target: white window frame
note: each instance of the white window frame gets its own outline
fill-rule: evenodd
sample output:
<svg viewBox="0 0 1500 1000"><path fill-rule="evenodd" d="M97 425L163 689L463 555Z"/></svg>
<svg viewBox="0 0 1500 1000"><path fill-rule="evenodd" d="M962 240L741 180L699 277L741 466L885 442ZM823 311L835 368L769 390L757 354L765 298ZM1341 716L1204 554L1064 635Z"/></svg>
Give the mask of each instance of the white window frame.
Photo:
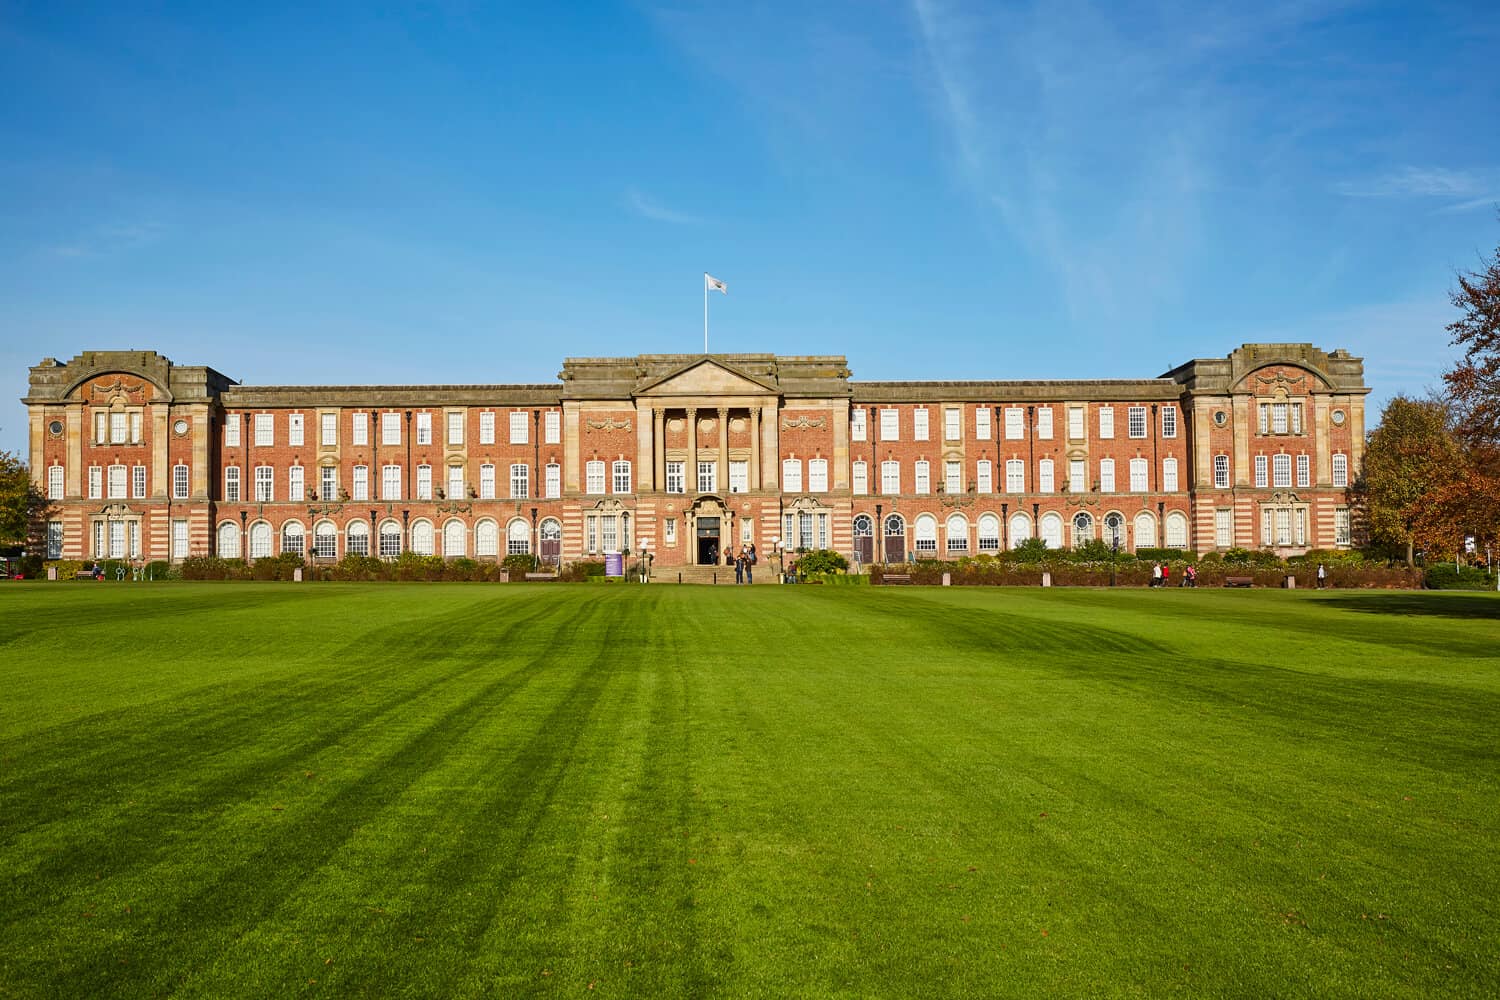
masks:
<svg viewBox="0 0 1500 1000"><path fill-rule="evenodd" d="M1005 438L1010 441L1024 438L1025 411L1023 407L1007 407L1004 412Z"/></svg>
<svg viewBox="0 0 1500 1000"><path fill-rule="evenodd" d="M914 493L918 495L925 495L931 493L930 466L928 460L917 460L914 464Z"/></svg>
<svg viewBox="0 0 1500 1000"><path fill-rule="evenodd" d="M525 463L511 463L509 470L509 479L510 499L527 499L530 495L530 465Z"/></svg>
<svg viewBox="0 0 1500 1000"><path fill-rule="evenodd" d="M495 445L495 412L490 410L480 412L479 441L480 445Z"/></svg>
<svg viewBox="0 0 1500 1000"><path fill-rule="evenodd" d="M1272 463L1272 482L1273 488L1282 489L1291 488L1293 483L1292 472L1292 464L1291 455L1284 453L1278 453L1273 456Z"/></svg>
<svg viewBox="0 0 1500 1000"><path fill-rule="evenodd" d="M447 437L447 445L452 446L458 446L464 444L466 411L458 410L446 411Z"/></svg>
<svg viewBox="0 0 1500 1000"><path fill-rule="evenodd" d="M1215 547L1226 549L1234 546L1234 511L1230 508L1217 508L1215 512Z"/></svg>
<svg viewBox="0 0 1500 1000"><path fill-rule="evenodd" d="M991 411L989 407L981 405L975 408L975 437L979 440L990 440L992 432Z"/></svg>
<svg viewBox="0 0 1500 1000"><path fill-rule="evenodd" d="M1145 439L1148 435L1147 406L1130 406L1128 410L1128 434L1131 439Z"/></svg>
<svg viewBox="0 0 1500 1000"><path fill-rule="evenodd" d="M546 465L544 469L545 491L545 497L551 499L561 498L561 465L555 462Z"/></svg>
<svg viewBox="0 0 1500 1000"><path fill-rule="evenodd" d="M543 444L559 444L561 440L561 412L554 410L548 410L543 413L543 427L544 437Z"/></svg>
<svg viewBox="0 0 1500 1000"><path fill-rule="evenodd" d="M1348 487L1348 456L1342 453L1337 453L1332 456L1331 464L1332 486L1343 488Z"/></svg>
<svg viewBox="0 0 1500 1000"><path fill-rule="evenodd" d="M429 410L415 414L415 439L414 443L418 446L430 446L432 442L432 414Z"/></svg>
<svg viewBox="0 0 1500 1000"><path fill-rule="evenodd" d="M241 502L241 471L239 466L226 466L224 471L225 475L224 486L224 495L226 502L235 503Z"/></svg>
<svg viewBox="0 0 1500 1000"><path fill-rule="evenodd" d="M1161 436L1168 439L1177 437L1177 409L1175 405L1162 405L1160 410L1161 426Z"/></svg>
<svg viewBox="0 0 1500 1000"><path fill-rule="evenodd" d="M868 465L862 458L853 462L851 466L851 492L855 495L868 495Z"/></svg>
<svg viewBox="0 0 1500 1000"><path fill-rule="evenodd" d="M190 469L185 463L175 463L172 470L172 489L173 499L180 500L188 498L190 489ZM122 474L122 487L124 486L124 467L120 466ZM124 492L122 488L122 496Z"/></svg>
<svg viewBox="0 0 1500 1000"><path fill-rule="evenodd" d="M976 464L976 491L981 494L990 494L994 492L993 479L993 463L988 459L981 459Z"/></svg>
<svg viewBox="0 0 1500 1000"><path fill-rule="evenodd" d="M1149 461L1143 457L1131 459L1129 467L1130 475L1130 492L1149 492Z"/></svg>
<svg viewBox="0 0 1500 1000"><path fill-rule="evenodd" d="M1068 411L1068 436L1070 440L1084 440L1086 431L1085 422L1085 409L1081 406L1069 406Z"/></svg>
<svg viewBox="0 0 1500 1000"><path fill-rule="evenodd" d="M267 412L255 413L253 422L254 430L254 446L259 447L265 447L274 446L274 414Z"/></svg>
<svg viewBox="0 0 1500 1000"><path fill-rule="evenodd" d="M381 446L399 446L401 442L401 414L396 411L386 411L381 414Z"/></svg>
<svg viewBox="0 0 1500 1000"><path fill-rule="evenodd" d="M1267 456L1263 454L1254 456L1255 487L1263 489L1269 487L1269 460Z"/></svg>
<svg viewBox="0 0 1500 1000"><path fill-rule="evenodd" d="M425 463L418 464L415 471L414 499L426 501L433 499L433 488L432 465Z"/></svg>
<svg viewBox="0 0 1500 1000"><path fill-rule="evenodd" d="M305 443L305 421L304 414L297 412L288 414L288 446L303 447Z"/></svg>
<svg viewBox="0 0 1500 1000"><path fill-rule="evenodd" d="M351 414L351 445L361 447L369 446L369 414L362 411L356 411Z"/></svg>
<svg viewBox="0 0 1500 1000"><path fill-rule="evenodd" d="M480 483L479 487L480 499L488 500L495 499L495 491L496 485L495 481L496 467L491 463L485 463L480 465Z"/></svg>
<svg viewBox="0 0 1500 1000"><path fill-rule="evenodd" d="M1039 461L1038 478L1038 493L1056 493L1055 461L1050 458L1045 458Z"/></svg>
<svg viewBox="0 0 1500 1000"><path fill-rule="evenodd" d="M913 411L913 441L927 441L929 437L929 412L927 407L916 407Z"/></svg>
<svg viewBox="0 0 1500 1000"><path fill-rule="evenodd" d="M1298 488L1308 488L1311 484L1310 456L1305 453L1296 456L1296 476Z"/></svg>
<svg viewBox="0 0 1500 1000"><path fill-rule="evenodd" d="M305 502L306 498L304 466L294 465L288 468L288 501L295 503Z"/></svg>
<svg viewBox="0 0 1500 1000"><path fill-rule="evenodd" d="M666 461L665 466L665 491L668 493L685 494L685 461Z"/></svg>
<svg viewBox="0 0 1500 1000"><path fill-rule="evenodd" d="M254 468L254 502L259 503L274 502L274 484L275 480L273 467L269 465L259 465Z"/></svg>
<svg viewBox="0 0 1500 1000"><path fill-rule="evenodd" d="M965 493L963 482L962 462L952 460L945 460L944 467L944 492L950 496Z"/></svg>
<svg viewBox="0 0 1500 1000"><path fill-rule="evenodd" d="M632 463L626 459L619 459L612 462L611 475L611 492L615 494L632 494L633 479L632 474Z"/></svg>
<svg viewBox="0 0 1500 1000"><path fill-rule="evenodd" d="M1176 492L1180 490L1178 460L1174 457L1163 458L1162 481L1162 492Z"/></svg>
<svg viewBox="0 0 1500 1000"><path fill-rule="evenodd" d="M783 459L781 472L782 478L782 491L786 493L797 493L802 492L803 479L802 474L802 464L800 460L793 458Z"/></svg>
<svg viewBox="0 0 1500 1000"><path fill-rule="evenodd" d="M334 446L338 444L338 414L334 412L325 412L320 414L320 444L324 446Z"/></svg>
<svg viewBox="0 0 1500 1000"><path fill-rule="evenodd" d="M606 481L606 464L603 460L594 459L586 462L585 471L585 493L589 495L601 495L605 493Z"/></svg>
<svg viewBox="0 0 1500 1000"><path fill-rule="evenodd" d="M862 442L866 440L867 432L867 411L861 407L856 406L852 408L850 415L850 430L851 440Z"/></svg>
<svg viewBox="0 0 1500 1000"><path fill-rule="evenodd" d="M1214 487L1218 489L1227 489L1230 485L1230 477L1229 456L1225 454L1216 454L1213 458Z"/></svg>
<svg viewBox="0 0 1500 1000"><path fill-rule="evenodd" d="M521 410L511 410L508 416L509 444L529 444L529 430L526 412Z"/></svg>
<svg viewBox="0 0 1500 1000"><path fill-rule="evenodd" d="M60 465L53 465L48 467L48 479L47 496L49 500L61 500L65 498L65 468Z"/></svg>
<svg viewBox="0 0 1500 1000"><path fill-rule="evenodd" d="M224 447L238 447L240 443L241 417L239 413L229 413L225 415L224 432Z"/></svg>
<svg viewBox="0 0 1500 1000"><path fill-rule="evenodd" d="M1116 492L1115 467L1114 458L1105 458L1100 460L1099 488L1101 493L1112 493Z"/></svg>
<svg viewBox="0 0 1500 1000"><path fill-rule="evenodd" d="M944 441L955 441L962 440L962 409L957 407L947 407L944 411Z"/></svg>
<svg viewBox="0 0 1500 1000"><path fill-rule="evenodd" d="M699 493L717 493L718 479L717 475L718 469L717 461L711 460L698 460L697 479Z"/></svg>
<svg viewBox="0 0 1500 1000"><path fill-rule="evenodd" d="M807 460L807 477L808 481L807 492L812 493L827 493L829 488L828 477L828 463L826 459L820 458Z"/></svg>
<svg viewBox="0 0 1500 1000"><path fill-rule="evenodd" d="M1053 412L1050 405L1036 409L1036 435L1038 439L1049 440L1053 438Z"/></svg>
<svg viewBox="0 0 1500 1000"><path fill-rule="evenodd" d="M398 464L387 464L381 467L381 500L403 500L402 489L402 467Z"/></svg>
<svg viewBox="0 0 1500 1000"><path fill-rule="evenodd" d="M880 473L881 477L881 495L900 495L901 489L900 462L893 460L886 460L881 463Z"/></svg>
<svg viewBox="0 0 1500 1000"><path fill-rule="evenodd" d="M1074 459L1069 461L1068 471L1069 475L1069 491L1075 494L1081 494L1088 491L1086 462L1081 459Z"/></svg>
<svg viewBox="0 0 1500 1000"><path fill-rule="evenodd" d="M1025 493L1025 461L1021 459L1007 459L1005 463L1005 493L1010 494Z"/></svg>
<svg viewBox="0 0 1500 1000"><path fill-rule="evenodd" d="M1114 439L1114 410L1112 406L1100 406L1098 410L1098 435L1100 439Z"/></svg>
<svg viewBox="0 0 1500 1000"><path fill-rule="evenodd" d="M449 501L458 501L466 499L466 470L462 464L450 464L447 468L447 480L446 491Z"/></svg>
<svg viewBox="0 0 1500 1000"><path fill-rule="evenodd" d="M880 410L880 441L885 442L899 441L899 409L888 407Z"/></svg>
<svg viewBox="0 0 1500 1000"><path fill-rule="evenodd" d="M351 499L355 501L366 502L370 499L369 476L369 465L359 464L352 467Z"/></svg>
<svg viewBox="0 0 1500 1000"><path fill-rule="evenodd" d="M734 493L748 492L748 461L742 460L730 460L729 465L729 492Z"/></svg>

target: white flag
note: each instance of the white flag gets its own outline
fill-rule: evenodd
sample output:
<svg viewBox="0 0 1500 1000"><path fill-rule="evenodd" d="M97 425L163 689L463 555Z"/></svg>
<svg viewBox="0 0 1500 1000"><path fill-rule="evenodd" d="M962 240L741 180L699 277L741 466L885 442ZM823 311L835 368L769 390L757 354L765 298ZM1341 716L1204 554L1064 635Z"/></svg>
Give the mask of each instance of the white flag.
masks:
<svg viewBox="0 0 1500 1000"><path fill-rule="evenodd" d="M705 272L705 288L708 290L716 290L727 295L727 287L725 283Z"/></svg>

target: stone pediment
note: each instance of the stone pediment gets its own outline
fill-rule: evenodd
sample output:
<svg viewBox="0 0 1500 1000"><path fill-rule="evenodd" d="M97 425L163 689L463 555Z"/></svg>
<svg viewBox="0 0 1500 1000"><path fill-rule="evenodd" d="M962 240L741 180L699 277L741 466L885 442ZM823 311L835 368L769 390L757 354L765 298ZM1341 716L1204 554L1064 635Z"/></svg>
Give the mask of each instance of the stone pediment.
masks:
<svg viewBox="0 0 1500 1000"><path fill-rule="evenodd" d="M773 385L709 358L702 358L638 387L634 395L640 397L759 396L778 393Z"/></svg>

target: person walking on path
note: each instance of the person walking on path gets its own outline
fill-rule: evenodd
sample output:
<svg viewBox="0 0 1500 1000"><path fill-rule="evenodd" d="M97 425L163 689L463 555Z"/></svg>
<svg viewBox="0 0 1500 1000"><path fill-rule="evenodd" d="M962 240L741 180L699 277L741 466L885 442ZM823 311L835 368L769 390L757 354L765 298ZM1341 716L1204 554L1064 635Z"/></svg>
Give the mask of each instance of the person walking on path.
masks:
<svg viewBox="0 0 1500 1000"><path fill-rule="evenodd" d="M1164 588L1170 586L1170 564L1164 562L1162 565L1162 575L1161 584Z"/></svg>
<svg viewBox="0 0 1500 1000"><path fill-rule="evenodd" d="M1320 562L1317 567L1316 576L1317 581L1316 585L1317 589L1323 589L1325 585L1326 575L1325 565Z"/></svg>
<svg viewBox="0 0 1500 1000"><path fill-rule="evenodd" d="M1152 577L1150 585L1152 588L1159 587L1162 581L1162 568L1160 563L1154 563L1152 569Z"/></svg>
<svg viewBox="0 0 1500 1000"><path fill-rule="evenodd" d="M746 584L753 584L753 568L756 561L756 554L753 542L747 549L745 563L745 572Z"/></svg>
<svg viewBox="0 0 1500 1000"><path fill-rule="evenodd" d="M738 555L734 557L735 581L737 585L744 583L745 556L743 550Z"/></svg>

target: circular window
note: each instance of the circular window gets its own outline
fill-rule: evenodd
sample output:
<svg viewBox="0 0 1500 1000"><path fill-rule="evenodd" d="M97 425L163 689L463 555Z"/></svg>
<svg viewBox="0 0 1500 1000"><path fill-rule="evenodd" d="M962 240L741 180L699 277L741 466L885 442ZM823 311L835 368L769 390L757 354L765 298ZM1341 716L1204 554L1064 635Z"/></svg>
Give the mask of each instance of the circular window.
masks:
<svg viewBox="0 0 1500 1000"><path fill-rule="evenodd" d="M1345 423L1346 416L1344 411L1340 409L1333 410L1331 415L1332 421L1336 426L1341 426Z"/></svg>
<svg viewBox="0 0 1500 1000"><path fill-rule="evenodd" d="M1227 422L1228 417L1226 412L1222 410L1217 410L1213 415L1213 421L1218 426L1224 426Z"/></svg>
<svg viewBox="0 0 1500 1000"><path fill-rule="evenodd" d="M188 430L188 422L184 419L179 419L173 424L173 429L176 434L180 436L186 434Z"/></svg>
<svg viewBox="0 0 1500 1000"><path fill-rule="evenodd" d="M52 420L48 426L48 430L51 436L58 437L62 435L64 428L63 422L59 420Z"/></svg>

